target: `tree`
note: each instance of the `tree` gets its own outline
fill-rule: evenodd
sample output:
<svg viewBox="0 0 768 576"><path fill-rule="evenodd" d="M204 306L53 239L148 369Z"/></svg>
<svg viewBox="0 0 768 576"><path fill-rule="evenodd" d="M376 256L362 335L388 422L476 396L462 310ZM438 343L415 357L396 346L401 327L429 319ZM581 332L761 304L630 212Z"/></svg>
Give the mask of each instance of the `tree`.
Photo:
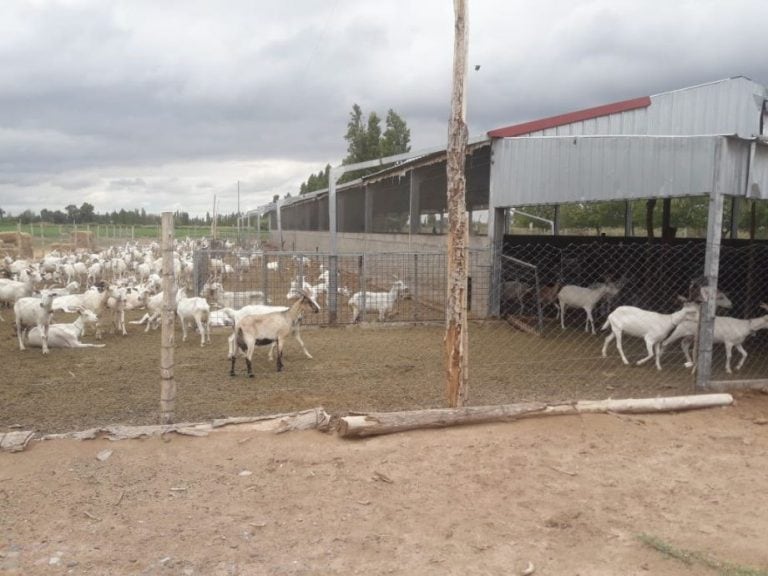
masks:
<svg viewBox="0 0 768 576"><path fill-rule="evenodd" d="M276 204L279 200L280 199L279 194L275 194L274 196L273 194L272 202Z"/></svg>
<svg viewBox="0 0 768 576"><path fill-rule="evenodd" d="M84 202L79 209L81 222L93 222L95 214L94 211L94 206L89 203Z"/></svg>
<svg viewBox="0 0 768 576"><path fill-rule="evenodd" d="M5 216L6 212L6 211L1 208L0 209L0 219L1 219Z"/></svg>
<svg viewBox="0 0 768 576"><path fill-rule="evenodd" d="M386 129L383 135L381 146L381 151L383 157L404 153L410 151L410 132L405 121L396 113L391 108L387 114L385 125Z"/></svg>
<svg viewBox="0 0 768 576"><path fill-rule="evenodd" d="M354 104L350 113L346 133L344 138L347 142L347 156L342 160L342 164L348 165L398 154L410 151L410 131L405 120L393 110L389 108L385 121L385 129L382 134L381 120L376 112L371 112L365 119L363 111L358 104ZM299 194L306 194L314 191L329 188L329 181L330 165L326 165L324 170L310 176L300 187ZM375 167L365 170L361 170L344 174L339 182L347 182L376 171L381 168Z"/></svg>
<svg viewBox="0 0 768 576"><path fill-rule="evenodd" d="M73 204L70 204L65 207L65 211L67 212L68 218L71 222L77 222L79 215L79 210L77 206Z"/></svg>

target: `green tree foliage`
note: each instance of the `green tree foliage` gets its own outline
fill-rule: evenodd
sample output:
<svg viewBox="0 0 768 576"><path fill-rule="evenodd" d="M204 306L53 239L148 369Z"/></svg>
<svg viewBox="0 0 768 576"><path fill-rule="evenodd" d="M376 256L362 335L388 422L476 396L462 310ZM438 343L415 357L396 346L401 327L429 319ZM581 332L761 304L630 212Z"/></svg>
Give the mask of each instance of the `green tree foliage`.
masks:
<svg viewBox="0 0 768 576"><path fill-rule="evenodd" d="M358 104L354 104L350 114L346 133L344 137L347 142L347 156L342 160L342 164L347 165L390 156L410 151L410 131L405 120L393 110L389 108L384 124L383 132L381 119L376 112L372 112L365 116L363 110ZM308 180L301 185L299 194L305 194L311 192L328 188L330 165L327 165L324 171L311 175ZM381 168L374 167L369 169L347 173L341 178L340 182L347 182L368 174L375 172Z"/></svg>
<svg viewBox="0 0 768 576"><path fill-rule="evenodd" d="M330 164L328 164L323 171L310 175L309 179L304 183L302 183L300 190L300 194L306 194L318 190L322 190L328 188L329 182Z"/></svg>
<svg viewBox="0 0 768 576"><path fill-rule="evenodd" d="M386 128L383 135L381 143L381 150L382 156L389 156L410 151L410 132L405 121L396 113L391 109L387 112L386 123Z"/></svg>
<svg viewBox="0 0 768 576"><path fill-rule="evenodd" d="M79 209L80 221L88 223L94 221L95 213L94 206L89 203L84 202Z"/></svg>

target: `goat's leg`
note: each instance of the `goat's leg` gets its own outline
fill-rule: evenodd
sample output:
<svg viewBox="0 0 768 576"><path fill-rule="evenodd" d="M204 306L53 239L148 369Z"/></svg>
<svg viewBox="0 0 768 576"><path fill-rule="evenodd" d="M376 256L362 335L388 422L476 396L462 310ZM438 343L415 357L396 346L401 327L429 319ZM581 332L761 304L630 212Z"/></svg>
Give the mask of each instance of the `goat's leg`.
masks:
<svg viewBox="0 0 768 576"><path fill-rule="evenodd" d="M607 348L610 343L610 342L614 340L615 336L613 332L611 332L605 339L604 344L602 350L602 356L603 358L607 357Z"/></svg>
<svg viewBox="0 0 768 576"><path fill-rule="evenodd" d="M560 305L560 311L561 329L565 330L565 314L567 306L565 302L561 302Z"/></svg>
<svg viewBox="0 0 768 576"><path fill-rule="evenodd" d="M736 368L736 370L740 370L743 366L747 357L747 353L742 344L739 344L735 346L742 356Z"/></svg>
<svg viewBox="0 0 768 576"><path fill-rule="evenodd" d="M49 324L45 324L43 327L37 326L41 333L42 347L42 354L48 354L49 352L48 344Z"/></svg>
<svg viewBox="0 0 768 576"><path fill-rule="evenodd" d="M591 326L591 331L594 336L596 333L593 316L592 315L592 308L585 308L586 313L587 315L587 319L585 325L585 331L589 331L589 327Z"/></svg>
<svg viewBox="0 0 768 576"><path fill-rule="evenodd" d="M731 363L733 344L729 343L730 342L725 342L726 362L726 370L728 374L732 374Z"/></svg>
<svg viewBox="0 0 768 576"><path fill-rule="evenodd" d="M18 338L19 343L19 347L22 351L26 349L24 345L23 338L26 329L22 330L22 326L21 325L17 320L16 325L16 330Z"/></svg>
<svg viewBox="0 0 768 576"><path fill-rule="evenodd" d="M295 338L299 343L301 345L302 349L308 359L313 359L313 356L308 352L299 332L298 327L294 334Z"/></svg>
<svg viewBox="0 0 768 576"><path fill-rule="evenodd" d="M202 347L204 346L205 338L205 330L203 325L201 319L196 317L195 320L197 328L200 334L201 340L200 346Z"/></svg>
<svg viewBox="0 0 768 576"><path fill-rule="evenodd" d="M252 362L250 358L251 357L246 356L246 362L247 374L249 378L253 378L254 376L253 370L252 367Z"/></svg>
<svg viewBox="0 0 768 576"><path fill-rule="evenodd" d="M662 370L661 363L661 344L660 342L656 342L653 347L655 351L655 361L657 369L657 370L661 371Z"/></svg>
<svg viewBox="0 0 768 576"><path fill-rule="evenodd" d="M686 359L684 366L687 368L691 368L693 365L693 361L690 352L690 348L692 339L685 338L681 342L681 348L683 352Z"/></svg>
<svg viewBox="0 0 768 576"><path fill-rule="evenodd" d="M236 356L234 353L231 357L231 361L230 374L231 377L235 376L235 366Z"/></svg>
<svg viewBox="0 0 768 576"><path fill-rule="evenodd" d="M282 359L283 349L283 339L278 337L277 342L277 355L276 366L277 372L282 371L283 365Z"/></svg>
<svg viewBox="0 0 768 576"><path fill-rule="evenodd" d="M654 343L647 336L644 340L646 344L648 355L644 358L636 362L637 365L641 365L649 360L654 357Z"/></svg>
<svg viewBox="0 0 768 576"><path fill-rule="evenodd" d="M615 332L616 340L616 345L621 357L624 364L629 365L630 363L627 358L623 350L622 341L623 334L620 329Z"/></svg>

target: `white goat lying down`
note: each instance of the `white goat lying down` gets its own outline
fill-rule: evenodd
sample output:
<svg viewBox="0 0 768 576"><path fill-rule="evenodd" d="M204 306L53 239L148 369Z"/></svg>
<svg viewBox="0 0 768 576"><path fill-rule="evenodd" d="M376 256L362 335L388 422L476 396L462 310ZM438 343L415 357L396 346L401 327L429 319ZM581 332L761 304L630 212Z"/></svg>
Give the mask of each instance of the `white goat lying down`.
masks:
<svg viewBox="0 0 768 576"><path fill-rule="evenodd" d="M377 311L379 320L383 321L393 313L394 305L397 300L402 296L406 296L408 292L408 287L400 280L396 280L393 284L389 292L357 292L352 295L347 304L351 307L353 312L352 323L357 322L363 307L363 298L365 301L364 306L366 311Z"/></svg>
<svg viewBox="0 0 768 576"><path fill-rule="evenodd" d="M47 343L50 348L79 348L104 347L104 344L96 344L84 343L80 341L87 325L95 325L99 322L96 314L89 310L84 308L79 308L77 312L79 316L73 323L55 323L49 325L49 329ZM33 327L27 335L27 345L31 347L42 347L42 335L39 327Z"/></svg>
<svg viewBox="0 0 768 576"><path fill-rule="evenodd" d="M741 358L735 369L740 370L743 366L748 355L743 346L745 339L760 330L768 328L768 315L751 319L740 319L729 317L715 317L714 328L714 342L724 344L726 355L726 372L732 374L731 364L732 352L734 347L740 352ZM690 352L690 345L697 338L698 324L697 320L686 320L678 325L669 337L663 342L661 350L663 352L667 345L681 339L681 347L686 358L685 367L689 368L693 367L693 361ZM761 308L768 310L768 304L762 303Z"/></svg>
<svg viewBox="0 0 768 576"><path fill-rule="evenodd" d="M629 364L622 347L622 337L625 333L631 336L643 338L646 344L648 356L638 361L636 365L641 365L655 356L656 368L661 371L660 356L661 344L665 337L677 326L687 320L695 320L698 315L698 304L694 302L685 302L680 310L671 314L663 314L630 306L621 306L615 309L608 317L601 330L604 330L611 326L612 333L606 337L602 350L602 356L607 357L607 347L612 340L616 338L616 345L624 364Z"/></svg>
<svg viewBox="0 0 768 576"><path fill-rule="evenodd" d="M574 285L567 285L562 287L557 296L560 310L561 328L565 330L565 313L568 306L584 309L587 315L585 326L585 331L589 331L591 325L591 334L596 334L592 311L599 301L606 297L611 297L615 296L619 293L621 286L612 282L596 284L593 288L582 287Z"/></svg>
<svg viewBox="0 0 768 576"><path fill-rule="evenodd" d="M237 351L245 355L248 376L253 378L252 357L256 345L272 344L274 341L277 345L277 356L276 367L278 372L283 369L282 355L285 338L292 332L302 313L306 307L316 313L320 310L319 306L308 292L302 291L294 304L287 310L283 312L274 312L267 314L253 314L245 316L237 320L232 338L236 345L233 352L231 346L229 356L231 360L230 376L235 376L235 363Z"/></svg>

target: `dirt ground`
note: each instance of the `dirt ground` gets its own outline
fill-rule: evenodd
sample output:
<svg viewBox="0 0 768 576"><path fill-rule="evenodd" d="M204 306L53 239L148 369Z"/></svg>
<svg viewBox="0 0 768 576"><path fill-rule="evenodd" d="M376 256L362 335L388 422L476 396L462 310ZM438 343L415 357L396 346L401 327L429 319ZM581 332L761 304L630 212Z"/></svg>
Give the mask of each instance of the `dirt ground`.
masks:
<svg viewBox="0 0 768 576"><path fill-rule="evenodd" d="M768 395L741 395L732 407L650 416L591 415L528 419L510 423L413 432L353 441L315 431L274 434L230 428L201 439L178 436L121 442L57 440L32 443L24 453L0 454L0 573L12 575L128 575L491 574L522 574L530 562L540 575L693 575L726 573L667 557L640 541L639 535L651 536L677 549L702 553L715 560L768 573ZM105 449L113 451L106 461L95 457Z"/></svg>
<svg viewBox="0 0 768 576"><path fill-rule="evenodd" d="M719 574L700 563L687 565L645 545L638 536L648 535L678 549L704 553L720 561L768 571L768 395L740 395L733 407L655 416L601 415L530 419L512 423L416 432L354 441L315 431L276 435L231 428L202 439L177 436L145 440L33 441L24 453L0 455L0 574L162 575L457 574L522 574L530 561L540 575ZM305 358L294 341L287 346L285 371L277 374L260 349L253 380L246 378L240 362L236 378L229 378L225 331L214 332L212 345L200 349L198 335L176 347L177 421L201 421L223 416L273 414L322 406L335 417L352 411L416 409L443 406L440 327L305 329L303 338L315 359ZM157 424L159 398L159 334L130 324L128 337L107 334L102 349L19 352L7 322L0 335L0 431L64 432L111 424ZM556 344L511 329L505 323L478 323L471 327L470 404L687 394L695 392L688 372L670 367L660 374L651 366L623 367L617 357L599 358L600 339L556 328ZM95 458L105 448L113 451L107 460Z"/></svg>

